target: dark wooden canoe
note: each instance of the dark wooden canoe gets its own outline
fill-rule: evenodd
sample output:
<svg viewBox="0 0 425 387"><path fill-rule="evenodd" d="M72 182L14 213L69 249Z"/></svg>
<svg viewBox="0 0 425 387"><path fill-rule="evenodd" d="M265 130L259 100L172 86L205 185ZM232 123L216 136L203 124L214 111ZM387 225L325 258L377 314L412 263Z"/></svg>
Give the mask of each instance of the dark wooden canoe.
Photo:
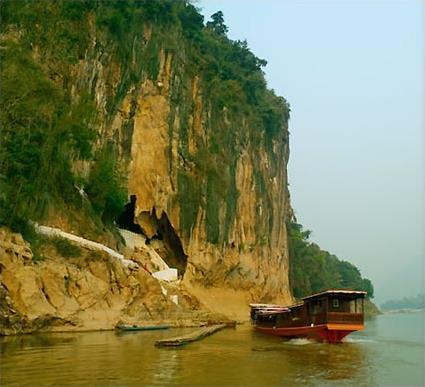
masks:
<svg viewBox="0 0 425 387"><path fill-rule="evenodd" d="M160 330L168 329L171 327L168 325L163 325L143 326L137 325L121 324L123 325L118 325L116 328L122 331L141 331Z"/></svg>

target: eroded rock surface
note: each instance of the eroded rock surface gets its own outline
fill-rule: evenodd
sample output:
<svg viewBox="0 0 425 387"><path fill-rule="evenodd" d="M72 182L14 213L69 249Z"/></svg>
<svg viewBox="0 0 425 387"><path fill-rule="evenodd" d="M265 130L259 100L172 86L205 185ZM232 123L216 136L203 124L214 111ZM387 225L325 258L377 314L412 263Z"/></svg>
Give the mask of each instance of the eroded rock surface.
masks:
<svg viewBox="0 0 425 387"><path fill-rule="evenodd" d="M179 284L160 283L145 270L132 270L122 265L119 260L113 258L103 252L94 252L81 247L82 254L78 257L68 258L61 257L47 244L43 252L45 260L33 264L31 249L19 234L12 233L2 228L0 234L0 334L26 333L41 330L49 331L113 329L118 322L137 324L169 323L173 325L186 325L197 324L217 317L206 310L196 298L191 295ZM178 305L173 300L174 295L178 295ZM143 261L138 251L139 260Z"/></svg>

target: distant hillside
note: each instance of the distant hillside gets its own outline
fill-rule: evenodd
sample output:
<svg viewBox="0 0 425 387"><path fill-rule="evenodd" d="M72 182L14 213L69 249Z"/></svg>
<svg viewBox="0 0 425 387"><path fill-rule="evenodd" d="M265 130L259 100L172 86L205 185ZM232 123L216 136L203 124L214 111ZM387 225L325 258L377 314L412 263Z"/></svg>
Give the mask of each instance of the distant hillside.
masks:
<svg viewBox="0 0 425 387"><path fill-rule="evenodd" d="M293 222L289 222L287 226L288 232L290 263L290 280L292 291L295 297L302 297L331 288L347 288L366 291L369 298L373 298L374 294L374 290L373 285L369 279L362 277L360 271L352 264L346 261L340 259L336 256L322 249L316 244L309 241L311 231L303 229L303 225Z"/></svg>
<svg viewBox="0 0 425 387"><path fill-rule="evenodd" d="M389 300L382 304L381 307L384 310L407 309L425 309L425 294L420 294L410 297L405 297L401 299L397 299Z"/></svg>

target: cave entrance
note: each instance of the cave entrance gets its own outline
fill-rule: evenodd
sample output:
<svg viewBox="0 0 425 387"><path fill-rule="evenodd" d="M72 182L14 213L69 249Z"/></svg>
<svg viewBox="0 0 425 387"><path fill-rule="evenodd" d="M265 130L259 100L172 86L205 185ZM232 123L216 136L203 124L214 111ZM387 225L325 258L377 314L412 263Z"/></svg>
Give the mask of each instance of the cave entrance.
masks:
<svg viewBox="0 0 425 387"><path fill-rule="evenodd" d="M119 228L125 229L139 234L143 234L143 230L135 221L135 215L136 203L137 199L136 195L130 195L130 202L124 206L124 210L119 216L117 220L117 225L118 223Z"/></svg>
<svg viewBox="0 0 425 387"><path fill-rule="evenodd" d="M150 242L152 246L156 251L164 260L170 268L178 268L179 275L183 276L186 270L187 262L187 256L184 251L181 241L168 218L167 214L164 211L158 219L154 208L151 215L156 221L157 227L157 233L151 238Z"/></svg>
<svg viewBox="0 0 425 387"><path fill-rule="evenodd" d="M166 213L164 211L159 218L154 207L151 212L143 211L135 218L136 203L137 199L136 195L130 195L130 202L125 205L124 210L117 220L118 227L143 235L146 239L146 244L153 248L169 267L178 269L179 276L183 276L186 270L187 262L187 256L184 251L181 241L174 229Z"/></svg>

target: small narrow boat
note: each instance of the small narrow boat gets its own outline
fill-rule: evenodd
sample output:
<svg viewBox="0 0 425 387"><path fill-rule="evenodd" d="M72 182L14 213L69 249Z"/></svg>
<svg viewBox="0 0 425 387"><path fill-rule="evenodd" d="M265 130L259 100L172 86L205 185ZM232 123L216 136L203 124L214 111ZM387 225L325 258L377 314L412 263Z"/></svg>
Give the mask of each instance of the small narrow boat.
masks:
<svg viewBox="0 0 425 387"><path fill-rule="evenodd" d="M116 328L122 331L141 331L160 330L168 329L171 327L168 325L160 325L146 326L134 325L124 324L120 324L122 325L117 325L117 327Z"/></svg>
<svg viewBox="0 0 425 387"><path fill-rule="evenodd" d="M290 338L307 338L334 343L340 342L346 336L352 332L364 329L364 299L367 292L352 290L340 290L334 289L325 291L303 298L301 303L295 305L287 306L268 304L250 304L251 310L251 320L255 329L260 332L272 335Z"/></svg>

